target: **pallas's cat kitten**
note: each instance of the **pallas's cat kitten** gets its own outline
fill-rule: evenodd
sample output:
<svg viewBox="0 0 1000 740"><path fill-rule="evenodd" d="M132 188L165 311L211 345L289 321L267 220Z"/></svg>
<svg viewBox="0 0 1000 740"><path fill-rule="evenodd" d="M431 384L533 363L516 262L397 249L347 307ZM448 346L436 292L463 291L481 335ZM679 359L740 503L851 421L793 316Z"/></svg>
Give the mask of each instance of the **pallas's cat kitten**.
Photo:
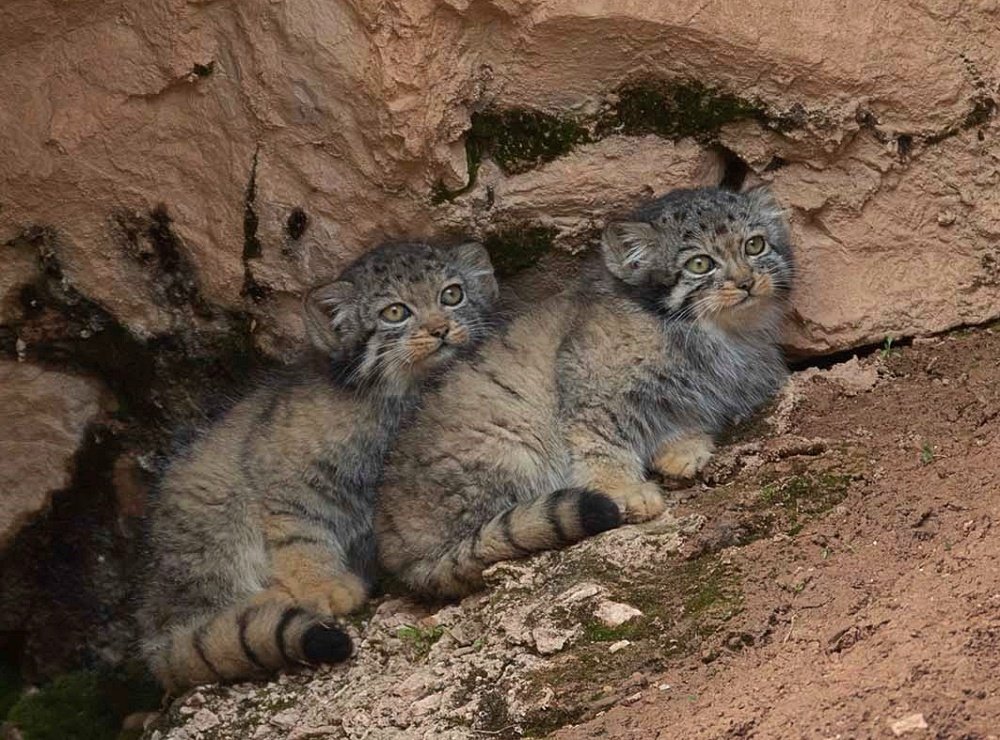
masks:
<svg viewBox="0 0 1000 740"><path fill-rule="evenodd" d="M484 336L497 291L490 260L481 244L469 243L448 249L408 243L378 248L348 267L336 281L313 289L305 298L305 319L316 362L290 379L261 388L243 400L170 465L160 486L150 521L151 576L145 587L139 615L144 655L157 678L172 691L200 683L262 676L287 665L341 661L350 655L351 642L330 616L348 613L365 600L373 573L375 550L371 528L374 493L386 451L416 403L421 386L469 350Z"/></svg>
<svg viewBox="0 0 1000 740"><path fill-rule="evenodd" d="M794 272L789 234L781 209L765 189L740 194L716 189L675 191L638 210L630 220L608 224L601 241L602 260L567 293L553 297L513 321L502 335L490 339L476 356L453 370L398 442L388 460L377 503L376 530L380 562L414 588L432 596L458 596L480 587L482 571L492 563L562 546L629 521L649 520L665 508L659 487L645 478L649 467L669 476L691 476L705 464L713 449L713 435L771 398L787 374L778 341Z"/></svg>

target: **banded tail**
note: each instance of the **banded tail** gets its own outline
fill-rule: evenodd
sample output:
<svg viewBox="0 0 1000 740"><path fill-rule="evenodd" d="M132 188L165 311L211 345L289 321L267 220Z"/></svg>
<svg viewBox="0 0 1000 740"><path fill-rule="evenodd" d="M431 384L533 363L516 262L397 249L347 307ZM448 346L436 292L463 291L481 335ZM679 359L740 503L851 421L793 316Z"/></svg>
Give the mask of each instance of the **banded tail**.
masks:
<svg viewBox="0 0 1000 740"><path fill-rule="evenodd" d="M524 557L537 552L566 547L583 539L620 526L624 522L618 505L606 494L583 488L561 489L532 501L515 505L480 526L476 532L463 540L451 544L440 557L412 562L401 574L405 580L423 592L439 596L454 597L465 595L482 585L482 571L494 563Z"/></svg>
<svg viewBox="0 0 1000 740"><path fill-rule="evenodd" d="M151 670L164 687L175 692L200 684L265 677L285 667L305 664L334 663L346 660L351 654L351 639L342 629L295 605L287 599L263 600L259 597L175 627L144 643L144 653Z"/></svg>

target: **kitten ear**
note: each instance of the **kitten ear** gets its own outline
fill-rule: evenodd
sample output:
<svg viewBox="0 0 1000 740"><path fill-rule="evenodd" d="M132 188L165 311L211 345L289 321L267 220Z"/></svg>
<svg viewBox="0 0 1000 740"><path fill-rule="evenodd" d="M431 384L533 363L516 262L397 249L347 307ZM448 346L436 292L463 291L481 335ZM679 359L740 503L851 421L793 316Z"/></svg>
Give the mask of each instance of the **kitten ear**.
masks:
<svg viewBox="0 0 1000 740"><path fill-rule="evenodd" d="M611 273L623 281L634 284L646 276L650 263L650 257L659 242L659 234L651 224L643 222L611 222L604 229L601 240L602 255L606 266Z"/></svg>
<svg viewBox="0 0 1000 740"><path fill-rule="evenodd" d="M354 302L357 296L357 289L352 283L345 281L337 281L315 287L306 293L303 303L305 324L308 337L316 348L331 354L341 352L354 343L357 326L357 320Z"/></svg>
<svg viewBox="0 0 1000 740"><path fill-rule="evenodd" d="M775 198L768 185L763 182L759 182L746 187L741 191L743 195L749 199L755 210L764 213L768 218L780 220L784 218L784 210Z"/></svg>
<svg viewBox="0 0 1000 740"><path fill-rule="evenodd" d="M759 219L775 226L775 228L787 229L788 219L784 209L775 197L767 183L761 183L747 188L743 192L743 196L750 201L750 208Z"/></svg>
<svg viewBox="0 0 1000 740"><path fill-rule="evenodd" d="M487 250L481 243L472 241L460 244L450 248L451 257L460 268L467 279L475 282L483 296L492 303L498 296L498 287L494 273L494 269Z"/></svg>

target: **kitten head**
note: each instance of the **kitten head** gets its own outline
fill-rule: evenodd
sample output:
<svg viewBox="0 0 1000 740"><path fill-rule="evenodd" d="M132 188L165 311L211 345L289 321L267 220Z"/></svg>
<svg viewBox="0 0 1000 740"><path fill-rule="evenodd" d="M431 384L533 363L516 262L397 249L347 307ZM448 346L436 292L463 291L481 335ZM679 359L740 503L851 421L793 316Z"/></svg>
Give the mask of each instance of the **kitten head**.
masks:
<svg viewBox="0 0 1000 740"><path fill-rule="evenodd" d="M485 336L498 290L488 255L483 245L472 242L438 249L421 243L384 245L368 253L347 267L336 281L313 288L305 297L305 318L308 334L314 346L329 356L349 383L386 385L403 391L424 378L431 371L442 368Z"/></svg>
<svg viewBox="0 0 1000 740"><path fill-rule="evenodd" d="M749 329L773 324L783 311L792 286L794 268L789 231L781 208L764 187L738 193L712 188L674 191L638 210L630 221L609 223L602 236L602 252L608 271L671 316L711 322L728 329Z"/></svg>

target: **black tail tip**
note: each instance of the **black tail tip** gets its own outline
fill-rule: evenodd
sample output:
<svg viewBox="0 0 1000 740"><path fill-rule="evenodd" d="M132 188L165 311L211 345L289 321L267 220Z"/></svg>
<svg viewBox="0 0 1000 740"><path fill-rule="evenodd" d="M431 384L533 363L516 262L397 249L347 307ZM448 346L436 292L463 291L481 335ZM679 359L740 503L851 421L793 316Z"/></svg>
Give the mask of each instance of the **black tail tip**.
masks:
<svg viewBox="0 0 1000 740"><path fill-rule="evenodd" d="M343 662L350 657L352 649L352 643L349 635L340 628L334 625L316 624L307 629L302 639L302 652L307 661L314 664Z"/></svg>
<svg viewBox="0 0 1000 740"><path fill-rule="evenodd" d="M618 505L609 497L605 494L595 491L585 489L580 492L578 500L580 523L587 536L592 536L608 530L616 528L622 525L623 521Z"/></svg>

